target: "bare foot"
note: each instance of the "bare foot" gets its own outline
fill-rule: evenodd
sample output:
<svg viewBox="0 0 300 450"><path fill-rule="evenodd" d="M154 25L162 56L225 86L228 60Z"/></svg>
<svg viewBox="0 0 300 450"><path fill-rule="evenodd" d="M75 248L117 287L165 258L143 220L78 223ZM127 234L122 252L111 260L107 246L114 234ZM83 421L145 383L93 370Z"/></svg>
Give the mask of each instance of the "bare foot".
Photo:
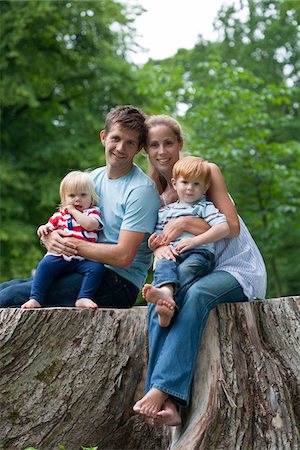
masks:
<svg viewBox="0 0 300 450"><path fill-rule="evenodd" d="M172 297L172 289L166 286L161 286L163 287L158 288L150 284L145 284L142 290L142 295L148 302L156 304L156 310L159 318L159 322L160 326L165 327L169 326L171 320L174 314L174 309L176 304Z"/></svg>
<svg viewBox="0 0 300 450"><path fill-rule="evenodd" d="M150 284L145 284L142 289L142 294L144 299L148 302L156 304L158 300L162 299L166 301L170 306L174 308L176 304L172 297L173 293L171 288L164 286L158 288Z"/></svg>
<svg viewBox="0 0 300 450"><path fill-rule="evenodd" d="M29 300L22 305L21 304L21 308L25 309L32 308L41 308L41 304L37 301L33 299L31 299Z"/></svg>
<svg viewBox="0 0 300 450"><path fill-rule="evenodd" d="M94 309L98 308L98 306L95 302L90 299L86 298L81 298L76 300L75 305L78 308L84 309L85 308Z"/></svg>
<svg viewBox="0 0 300 450"><path fill-rule="evenodd" d="M161 299L156 302L156 311L158 315L158 320L161 327L168 327L172 318L174 314L174 307L170 307L166 300Z"/></svg>
<svg viewBox="0 0 300 450"><path fill-rule="evenodd" d="M133 410L138 413L154 419L157 417L157 413L161 410L164 403L168 396L169 395L155 388L149 390L146 395L133 406Z"/></svg>
<svg viewBox="0 0 300 450"><path fill-rule="evenodd" d="M161 410L157 413L157 417L158 418L154 419L154 424L157 425L177 426L181 424L181 418L176 406L171 400L167 399L164 403Z"/></svg>

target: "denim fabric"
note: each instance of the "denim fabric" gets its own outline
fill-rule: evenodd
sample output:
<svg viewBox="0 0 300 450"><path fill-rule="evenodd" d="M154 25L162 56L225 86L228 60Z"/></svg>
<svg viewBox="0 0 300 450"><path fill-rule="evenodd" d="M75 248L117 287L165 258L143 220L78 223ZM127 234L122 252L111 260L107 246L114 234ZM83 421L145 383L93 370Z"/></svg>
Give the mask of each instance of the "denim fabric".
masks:
<svg viewBox="0 0 300 450"><path fill-rule="evenodd" d="M197 281L188 289L178 313L168 328L164 328L159 325L154 303L149 305L148 315L149 327L149 343L150 353L146 384L146 391L154 387L168 394L175 403L182 406L187 406L189 402L190 390L193 375L199 347L209 312L219 304L230 302L241 302L247 300L240 285L234 277L225 271L215 271Z"/></svg>
<svg viewBox="0 0 300 450"><path fill-rule="evenodd" d="M175 288L175 294L180 287L180 291L175 298L177 306L191 284L197 279L206 275L212 271L214 267L214 263L215 259L214 254L209 251L204 249L198 250L192 250L184 252L176 257L176 261L173 261L165 259L161 259L157 260L154 275L153 283L156 287L160 287L166 284L173 284Z"/></svg>
<svg viewBox="0 0 300 450"><path fill-rule="evenodd" d="M103 280L94 300L100 307L115 308L131 308L134 304L139 291L137 287L130 282L106 267L105 270ZM47 290L44 307L72 307L79 293L83 277L79 272L56 277ZM19 307L29 299L32 283L32 278L22 279L13 280L0 284L0 308L9 307Z"/></svg>
<svg viewBox="0 0 300 450"><path fill-rule="evenodd" d="M97 290L101 283L105 269L104 265L101 263L85 259L81 260L74 258L72 260L68 261L61 257L52 255L46 255L38 264L33 280L30 298L34 299L43 305L47 289L51 282L57 275L76 272L84 274L80 290L78 294L77 298L88 298L93 300L95 298Z"/></svg>

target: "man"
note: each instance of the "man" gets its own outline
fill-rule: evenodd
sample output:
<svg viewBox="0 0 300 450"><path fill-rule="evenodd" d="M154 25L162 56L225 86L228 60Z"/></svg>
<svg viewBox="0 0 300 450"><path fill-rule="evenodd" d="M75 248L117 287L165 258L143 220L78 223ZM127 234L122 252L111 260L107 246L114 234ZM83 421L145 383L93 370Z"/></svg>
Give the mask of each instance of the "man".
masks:
<svg viewBox="0 0 300 450"><path fill-rule="evenodd" d="M95 170L91 173L99 199L99 205L103 222L103 233L98 244L68 237L68 233L58 230L51 233L43 239L44 244L49 252L63 254L69 256L78 254L82 257L105 263L106 268L102 283L95 299L97 306L105 307L126 308L133 306L139 291L145 280L151 261L151 254L147 245L147 240L154 228L160 203L158 194L153 183L133 162L134 157L146 143L147 133L144 113L131 105L115 107L107 116L104 129L100 133L100 139L105 148L106 166ZM44 306L72 306L80 287L82 278L78 273L59 277L50 285L48 294ZM0 286L0 307L11 306L19 306L29 298L31 280L13 280ZM93 307L93 302L81 307Z"/></svg>

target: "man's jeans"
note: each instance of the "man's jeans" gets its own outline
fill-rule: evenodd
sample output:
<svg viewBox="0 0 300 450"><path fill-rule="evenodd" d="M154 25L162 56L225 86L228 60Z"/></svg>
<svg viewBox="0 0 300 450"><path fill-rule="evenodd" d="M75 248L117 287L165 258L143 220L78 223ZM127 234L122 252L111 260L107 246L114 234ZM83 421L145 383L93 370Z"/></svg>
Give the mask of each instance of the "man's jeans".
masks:
<svg viewBox="0 0 300 450"><path fill-rule="evenodd" d="M137 287L130 282L106 267L101 285L98 290L94 301L101 307L114 308L131 308L134 304L139 291ZM81 286L83 276L78 273L73 273L67 275L59 276L51 283L47 291L44 307L73 307ZM0 284L0 308L9 307L19 307L29 299L32 283L32 278L26 279L16 279Z"/></svg>
<svg viewBox="0 0 300 450"><path fill-rule="evenodd" d="M209 312L219 304L230 302L242 302L247 300L240 285L232 275L224 271L215 271L195 282L188 290L182 302L181 308L169 327L165 328L160 326L154 304L149 304L148 308L149 334L149 348L150 352L146 385L146 391L154 387L168 394L175 403L185 406L189 403L190 390L199 348Z"/></svg>

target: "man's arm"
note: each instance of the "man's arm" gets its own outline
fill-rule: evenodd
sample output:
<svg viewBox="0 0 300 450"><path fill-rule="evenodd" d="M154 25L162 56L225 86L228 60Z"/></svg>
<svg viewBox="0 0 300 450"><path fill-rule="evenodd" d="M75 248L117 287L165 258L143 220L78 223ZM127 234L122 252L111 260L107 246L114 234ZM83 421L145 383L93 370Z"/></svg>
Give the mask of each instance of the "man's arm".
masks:
<svg viewBox="0 0 300 450"><path fill-rule="evenodd" d="M118 242L115 244L93 243L73 238L66 238L66 240L72 243L76 248L78 254L85 258L122 268L129 268L144 238L145 233L121 230L119 236Z"/></svg>

